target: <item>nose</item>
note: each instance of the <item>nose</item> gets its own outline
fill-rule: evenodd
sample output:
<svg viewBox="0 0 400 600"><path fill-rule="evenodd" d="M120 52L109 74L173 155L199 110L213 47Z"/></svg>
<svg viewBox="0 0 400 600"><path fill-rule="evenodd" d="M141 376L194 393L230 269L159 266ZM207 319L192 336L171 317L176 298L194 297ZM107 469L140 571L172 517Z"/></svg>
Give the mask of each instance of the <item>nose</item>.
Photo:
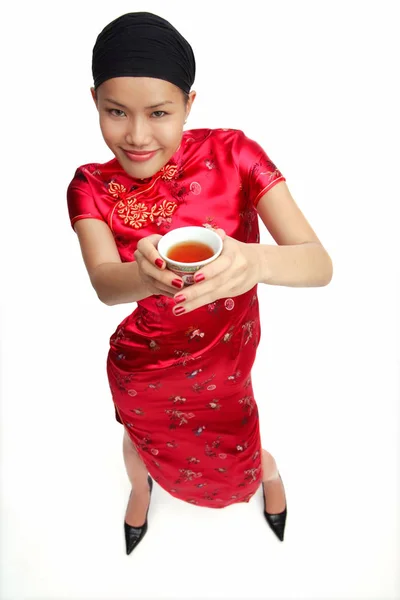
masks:
<svg viewBox="0 0 400 600"><path fill-rule="evenodd" d="M145 118L141 117L136 117L130 121L128 130L126 136L126 143L138 150L142 148L148 148L151 142L151 130L150 126Z"/></svg>

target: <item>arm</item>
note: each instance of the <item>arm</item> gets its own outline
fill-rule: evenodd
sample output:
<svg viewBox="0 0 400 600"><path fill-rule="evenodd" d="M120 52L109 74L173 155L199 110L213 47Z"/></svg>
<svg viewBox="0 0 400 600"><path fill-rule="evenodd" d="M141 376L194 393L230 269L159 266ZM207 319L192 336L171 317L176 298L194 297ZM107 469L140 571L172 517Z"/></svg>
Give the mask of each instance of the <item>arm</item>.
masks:
<svg viewBox="0 0 400 600"><path fill-rule="evenodd" d="M110 306L126 303L136 302L155 294L171 297L183 286L183 281L167 269L162 260L159 268L155 262L161 259L156 248L161 235L150 235L139 240L135 254L135 261L122 263L112 232L106 223L97 219L88 218L77 221L74 227L79 239L83 259L93 287L101 301Z"/></svg>
<svg viewBox="0 0 400 600"><path fill-rule="evenodd" d="M258 250L259 271L258 282L267 284L295 287L326 286L332 280L333 268L331 259L295 202L285 182L279 182L262 197L256 207L262 221L278 245L259 245Z"/></svg>
<svg viewBox="0 0 400 600"><path fill-rule="evenodd" d="M102 263L94 270L91 279L92 284L95 289L100 300L104 303L110 306L119 304L137 302L152 295L152 293L145 285L140 278L138 270L138 264L135 262L124 263Z"/></svg>
<svg viewBox="0 0 400 600"><path fill-rule="evenodd" d="M122 263L111 231L106 223L96 219L83 219L76 222L74 228L78 236L83 259L90 278L91 283L101 301L109 306L117 304L135 302L153 294L140 279L137 262Z"/></svg>
<svg viewBox="0 0 400 600"><path fill-rule="evenodd" d="M263 195L257 206L260 217L278 245L262 245L254 243L243 243L229 237L220 229L219 232L224 241L224 250L218 259L198 271L198 275L203 277L202 281L185 290L185 301L177 301L177 308L183 305L186 313L223 297L233 297L246 292L258 283L295 287L323 286L328 284L332 277L332 261L293 199L285 183L280 181Z"/></svg>

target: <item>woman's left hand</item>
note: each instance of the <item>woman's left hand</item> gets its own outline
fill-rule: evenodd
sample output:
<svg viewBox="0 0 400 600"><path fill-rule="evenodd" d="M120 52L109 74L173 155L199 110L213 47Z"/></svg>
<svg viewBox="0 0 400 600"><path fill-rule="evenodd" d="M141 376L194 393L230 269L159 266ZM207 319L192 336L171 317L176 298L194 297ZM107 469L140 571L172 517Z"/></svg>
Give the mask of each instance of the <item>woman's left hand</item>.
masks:
<svg viewBox="0 0 400 600"><path fill-rule="evenodd" d="M190 312L200 307L214 302L219 299L234 297L242 294L253 288L260 280L260 263L259 244L248 244L240 242L226 235L222 229L215 230L223 240L223 251L217 259L197 272L195 276L195 284L184 288L173 297L176 303L173 311L176 316Z"/></svg>

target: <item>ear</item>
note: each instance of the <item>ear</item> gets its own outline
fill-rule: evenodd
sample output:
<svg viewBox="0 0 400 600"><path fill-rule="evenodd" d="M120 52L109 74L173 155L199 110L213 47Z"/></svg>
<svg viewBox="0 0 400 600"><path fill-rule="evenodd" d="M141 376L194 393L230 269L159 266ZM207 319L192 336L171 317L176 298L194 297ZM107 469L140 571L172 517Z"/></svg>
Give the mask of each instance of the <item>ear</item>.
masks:
<svg viewBox="0 0 400 600"><path fill-rule="evenodd" d="M186 117L187 119L191 111L192 106L197 94L196 93L195 91L191 91L189 94L189 97L186 108Z"/></svg>
<svg viewBox="0 0 400 600"><path fill-rule="evenodd" d="M98 103L97 94L94 88L95 87L91 87L90 89L93 100L96 106L97 109L98 107Z"/></svg>

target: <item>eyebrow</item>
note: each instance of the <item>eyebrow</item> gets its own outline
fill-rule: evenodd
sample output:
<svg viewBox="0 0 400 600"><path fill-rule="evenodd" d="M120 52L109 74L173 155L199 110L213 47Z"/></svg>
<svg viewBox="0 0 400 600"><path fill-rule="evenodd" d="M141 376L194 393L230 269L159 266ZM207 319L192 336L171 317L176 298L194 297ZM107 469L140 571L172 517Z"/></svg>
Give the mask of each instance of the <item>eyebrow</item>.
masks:
<svg viewBox="0 0 400 600"><path fill-rule="evenodd" d="M146 109L154 109L167 104L174 104L174 102L169 100L168 100L166 101L165 101L146 107ZM111 98L106 98L105 101L108 102L115 104L121 107L122 108L127 108L126 106L118 102Z"/></svg>

